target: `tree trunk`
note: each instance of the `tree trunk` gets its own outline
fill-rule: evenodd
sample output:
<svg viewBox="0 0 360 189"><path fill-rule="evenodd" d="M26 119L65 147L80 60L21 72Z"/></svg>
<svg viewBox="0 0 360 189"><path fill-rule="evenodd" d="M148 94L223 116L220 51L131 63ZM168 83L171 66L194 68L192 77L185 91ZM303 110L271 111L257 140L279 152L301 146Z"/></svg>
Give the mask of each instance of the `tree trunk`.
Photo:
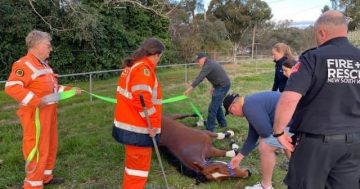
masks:
<svg viewBox="0 0 360 189"><path fill-rule="evenodd" d="M254 53L255 39L256 29L257 25L256 22L255 22L253 30L252 43L252 53L251 51L252 55L251 54L252 61L254 58Z"/></svg>

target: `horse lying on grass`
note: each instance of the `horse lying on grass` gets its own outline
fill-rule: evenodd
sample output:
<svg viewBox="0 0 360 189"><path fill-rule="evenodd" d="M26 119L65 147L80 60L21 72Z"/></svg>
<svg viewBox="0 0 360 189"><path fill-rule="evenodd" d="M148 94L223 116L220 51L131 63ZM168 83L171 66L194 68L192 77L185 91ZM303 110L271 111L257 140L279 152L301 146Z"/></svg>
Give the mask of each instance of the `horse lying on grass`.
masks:
<svg viewBox="0 0 360 189"><path fill-rule="evenodd" d="M210 158L217 157L234 157L236 154L236 149L239 147L235 144L231 144L233 149L228 151L215 148L212 144L212 138L222 139L226 137L230 137L233 133L231 130L224 133L215 133L208 131L200 130L188 127L179 122L175 121L175 119L180 119L192 116L192 115L167 116L163 115L162 122L162 131L159 147L160 145L160 151L169 159L171 164L175 165L181 173L196 179L197 182L213 181L211 180L219 181L231 178L248 178L251 174L248 169L240 168L231 169L229 163L218 161L211 161Z"/></svg>

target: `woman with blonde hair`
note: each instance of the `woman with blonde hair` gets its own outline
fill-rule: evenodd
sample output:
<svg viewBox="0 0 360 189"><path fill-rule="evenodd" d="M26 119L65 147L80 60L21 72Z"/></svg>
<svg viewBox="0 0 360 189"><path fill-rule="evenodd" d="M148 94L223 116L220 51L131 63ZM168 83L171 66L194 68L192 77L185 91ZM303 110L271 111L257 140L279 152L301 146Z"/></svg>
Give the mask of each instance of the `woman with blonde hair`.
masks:
<svg viewBox="0 0 360 189"><path fill-rule="evenodd" d="M274 45L272 49L272 56L274 60L275 64L275 70L274 83L272 89L272 91L278 91L282 92L286 86L287 78L288 77L284 76L282 68L283 64L286 60L293 60L294 58L292 54L291 50L289 46L283 43L278 43Z"/></svg>

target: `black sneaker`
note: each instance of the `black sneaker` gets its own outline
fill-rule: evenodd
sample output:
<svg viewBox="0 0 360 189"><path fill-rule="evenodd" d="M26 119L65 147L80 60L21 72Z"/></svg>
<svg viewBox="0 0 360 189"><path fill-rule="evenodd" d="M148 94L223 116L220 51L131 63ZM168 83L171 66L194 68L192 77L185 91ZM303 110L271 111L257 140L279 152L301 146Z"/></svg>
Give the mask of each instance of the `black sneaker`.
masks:
<svg viewBox="0 0 360 189"><path fill-rule="evenodd" d="M53 185L60 184L61 184L65 182L65 179L60 177L54 177L53 179L46 183L43 184L46 185L50 185L55 184Z"/></svg>

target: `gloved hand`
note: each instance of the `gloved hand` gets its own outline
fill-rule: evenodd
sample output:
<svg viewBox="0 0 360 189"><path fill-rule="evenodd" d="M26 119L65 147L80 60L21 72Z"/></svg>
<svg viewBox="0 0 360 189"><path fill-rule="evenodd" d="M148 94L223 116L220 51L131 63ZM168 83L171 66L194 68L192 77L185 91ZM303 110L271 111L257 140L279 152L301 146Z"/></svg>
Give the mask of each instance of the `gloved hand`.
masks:
<svg viewBox="0 0 360 189"><path fill-rule="evenodd" d="M191 87L188 87L186 91L185 90L184 95L188 96L191 92L193 88L194 87L189 86Z"/></svg>
<svg viewBox="0 0 360 189"><path fill-rule="evenodd" d="M244 156L240 153L239 152L236 156L231 159L230 164L231 168L234 169L239 166Z"/></svg>
<svg viewBox="0 0 360 189"><path fill-rule="evenodd" d="M152 129L148 128L149 136L151 137L155 137L158 130L157 128L150 128Z"/></svg>
<svg viewBox="0 0 360 189"><path fill-rule="evenodd" d="M76 90L76 95L81 95L82 91L81 88L77 87L73 87L72 89Z"/></svg>

